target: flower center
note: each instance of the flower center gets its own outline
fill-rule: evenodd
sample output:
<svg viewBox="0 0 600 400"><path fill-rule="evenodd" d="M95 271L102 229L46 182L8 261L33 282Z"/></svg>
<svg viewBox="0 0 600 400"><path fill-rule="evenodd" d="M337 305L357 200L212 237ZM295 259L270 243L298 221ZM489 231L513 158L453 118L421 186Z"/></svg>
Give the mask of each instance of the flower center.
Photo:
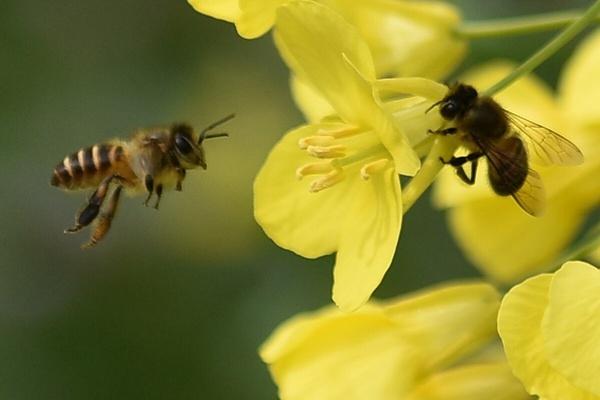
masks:
<svg viewBox="0 0 600 400"><path fill-rule="evenodd" d="M320 160L303 165L296 170L296 175L300 179L310 175L319 176L310 183L309 192L317 192L330 187L344 180L346 176L359 176L363 179L367 180L373 175L381 172L393 165L390 161L391 156L380 141L376 133L371 130L364 130L352 125L341 123L322 124L314 135L302 138L299 142L299 147L313 157Z"/></svg>

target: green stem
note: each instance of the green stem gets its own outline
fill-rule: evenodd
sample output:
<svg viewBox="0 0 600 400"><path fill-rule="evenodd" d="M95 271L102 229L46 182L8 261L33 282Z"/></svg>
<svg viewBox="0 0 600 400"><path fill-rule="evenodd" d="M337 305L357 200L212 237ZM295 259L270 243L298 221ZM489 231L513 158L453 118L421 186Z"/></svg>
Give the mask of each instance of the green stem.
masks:
<svg viewBox="0 0 600 400"><path fill-rule="evenodd" d="M407 213L409 210L433 182L444 165L440 160L440 158L447 160L453 155L460 143L453 136L438 136L435 141L422 165L421 169L418 172L402 190L403 214Z"/></svg>
<svg viewBox="0 0 600 400"><path fill-rule="evenodd" d="M594 4L588 8L582 16L568 26L553 39L507 76L490 88L485 91L485 95L490 96L504 89L522 76L532 71L554 54L561 48L568 43L580 32L594 20L600 11L600 0L596 0Z"/></svg>
<svg viewBox="0 0 600 400"><path fill-rule="evenodd" d="M589 254L600 246L600 224L598 224L590 230L585 236L585 237L578 242L574 244L572 248L562 254L555 260L549 264L546 264L534 270L530 275L555 271L561 267L565 262L580 260L584 258Z"/></svg>
<svg viewBox="0 0 600 400"><path fill-rule="evenodd" d="M476 39L503 36L509 36L556 30L564 27L578 20L582 15L582 10L572 10L568 11L555 12L522 17L516 17L485 21L466 22L457 29L456 33L460 36L466 39ZM596 17L594 22L600 22L600 18Z"/></svg>
<svg viewBox="0 0 600 400"><path fill-rule="evenodd" d="M566 262L570 260L576 260L584 257L600 246L600 223L593 228L589 232L586 237L574 246L568 253L564 255L558 263L555 263L559 266Z"/></svg>

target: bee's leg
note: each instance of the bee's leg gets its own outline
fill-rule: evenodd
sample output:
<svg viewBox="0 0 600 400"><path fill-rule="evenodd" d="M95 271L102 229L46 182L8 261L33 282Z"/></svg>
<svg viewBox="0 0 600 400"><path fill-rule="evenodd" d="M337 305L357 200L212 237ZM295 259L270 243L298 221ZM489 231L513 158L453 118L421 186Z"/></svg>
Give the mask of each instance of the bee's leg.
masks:
<svg viewBox="0 0 600 400"><path fill-rule="evenodd" d="M95 246L108 232L111 226L111 224L116 212L120 196L123 186L119 185L113 191L110 197L108 204L99 216L94 230L90 238L90 241L83 245L82 246L83 249Z"/></svg>
<svg viewBox="0 0 600 400"><path fill-rule="evenodd" d="M428 133L432 134L447 135L452 135L457 133L458 131L459 130L455 127L452 127L448 128L442 128L435 130L428 129Z"/></svg>
<svg viewBox="0 0 600 400"><path fill-rule="evenodd" d="M178 191L182 191L182 183L186 176L186 170L184 169L178 169L177 172L179 176L179 178L176 184L176 186L175 190Z"/></svg>
<svg viewBox="0 0 600 400"><path fill-rule="evenodd" d="M65 230L64 233L75 233L91 223L98 215L102 204L108 192L109 186L111 182L117 176L113 175L104 179L89 199L86 206L78 215L74 226Z"/></svg>
<svg viewBox="0 0 600 400"><path fill-rule="evenodd" d="M144 183L147 191L148 195L144 203L145 206L148 206L148 203L152 196L154 189L154 180L152 176L148 174L145 177Z"/></svg>
<svg viewBox="0 0 600 400"><path fill-rule="evenodd" d="M159 206L159 205L163 191L163 186L162 184L158 184L156 187L156 191L157 199L155 203L154 208L158 210Z"/></svg>
<svg viewBox="0 0 600 400"><path fill-rule="evenodd" d="M441 162L446 165L450 165L455 168L458 177L464 182L472 186L475 183L478 164L478 159L484 155L480 152L475 152L466 156L456 157L452 157L450 160L446 161L443 158L439 158ZM464 169L464 164L471 161L471 176L469 177L466 173Z"/></svg>

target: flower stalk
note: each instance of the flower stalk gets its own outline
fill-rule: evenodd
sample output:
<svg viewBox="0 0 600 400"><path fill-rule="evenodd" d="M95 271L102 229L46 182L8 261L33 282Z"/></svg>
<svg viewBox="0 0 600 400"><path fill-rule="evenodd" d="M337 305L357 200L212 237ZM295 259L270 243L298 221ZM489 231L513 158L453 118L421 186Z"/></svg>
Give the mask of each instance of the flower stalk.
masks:
<svg viewBox="0 0 600 400"><path fill-rule="evenodd" d="M403 211L405 214L409 210L433 182L441 170L444 166L440 159L448 160L452 156L460 144L457 139L451 136L439 136L436 139L429 153L424 161L420 170L404 189L402 193Z"/></svg>
<svg viewBox="0 0 600 400"><path fill-rule="evenodd" d="M600 10L600 0L597 0L593 5L589 7L583 15L569 25L553 39L512 72L493 86L485 91L485 95L491 96L499 92L507 87L522 76L531 72L573 39L579 33L598 17Z"/></svg>
<svg viewBox="0 0 600 400"><path fill-rule="evenodd" d="M456 30L456 34L460 37L468 40L504 36L511 36L551 31L560 29L576 21L582 17L583 13L580 9L547 13L523 17L514 17L483 21L466 22ZM600 17L596 16L591 22L600 23Z"/></svg>

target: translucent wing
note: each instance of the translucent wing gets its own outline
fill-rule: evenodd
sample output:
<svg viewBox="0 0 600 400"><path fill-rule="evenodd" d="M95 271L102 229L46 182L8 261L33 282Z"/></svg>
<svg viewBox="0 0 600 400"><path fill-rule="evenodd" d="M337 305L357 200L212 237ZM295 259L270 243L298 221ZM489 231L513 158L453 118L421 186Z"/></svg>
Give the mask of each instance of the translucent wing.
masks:
<svg viewBox="0 0 600 400"><path fill-rule="evenodd" d="M545 192L542 180L537 172L531 169L529 169L527 177L522 187L515 193L512 196L522 209L532 216L541 216L545 209Z"/></svg>
<svg viewBox="0 0 600 400"><path fill-rule="evenodd" d="M504 110L512 126L521 136L527 143L530 149L535 152L543 164L569 165L575 165L583 163L583 155L579 149L570 141L552 130L511 112L507 110Z"/></svg>
<svg viewBox="0 0 600 400"><path fill-rule="evenodd" d="M487 143L481 148L487 158L489 167L500 181L517 203L524 211L533 216L539 216L543 213L545 206L545 192L542 180L537 172L527 167L526 164L522 164L517 160L510 157L496 147L491 143ZM526 168L527 172L523 182L523 168Z"/></svg>

